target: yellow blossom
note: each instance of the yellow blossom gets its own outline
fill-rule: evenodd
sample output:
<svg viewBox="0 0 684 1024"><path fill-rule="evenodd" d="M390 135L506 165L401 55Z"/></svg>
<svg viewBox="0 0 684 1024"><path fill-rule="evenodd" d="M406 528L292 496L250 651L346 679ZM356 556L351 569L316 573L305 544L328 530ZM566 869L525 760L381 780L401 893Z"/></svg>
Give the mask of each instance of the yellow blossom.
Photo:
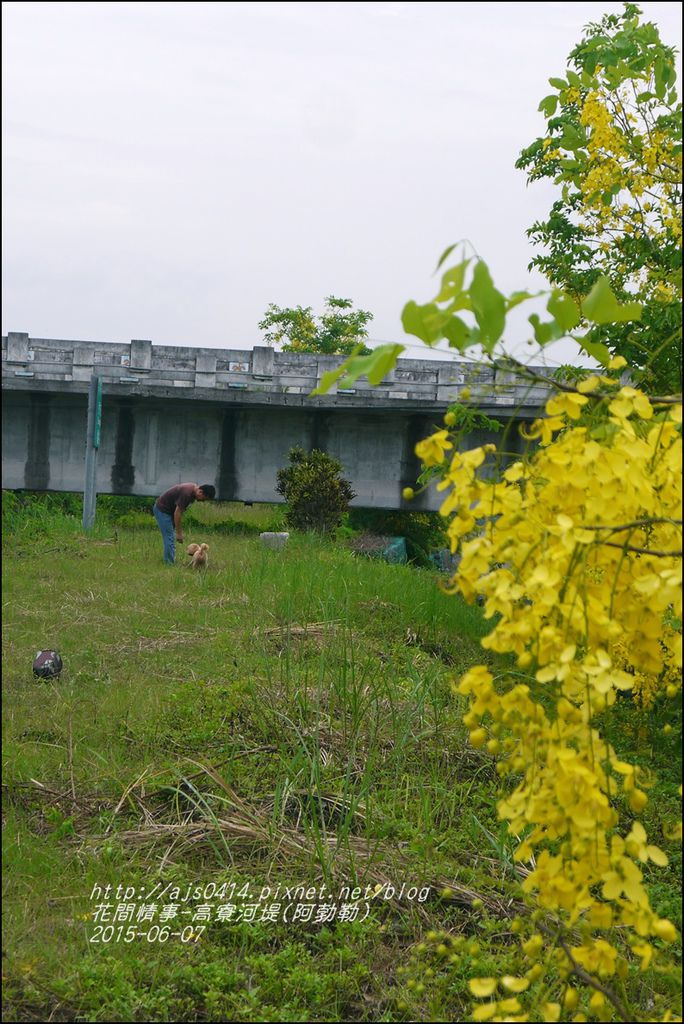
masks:
<svg viewBox="0 0 684 1024"><path fill-rule="evenodd" d="M417 455L427 467L441 464L445 451L454 448L452 443L448 438L447 430L440 430L425 440L417 444L415 449Z"/></svg>
<svg viewBox="0 0 684 1024"><path fill-rule="evenodd" d="M490 996L496 991L497 985L496 979L491 977L473 978L469 980L469 987L472 994L479 998L485 998Z"/></svg>
<svg viewBox="0 0 684 1024"><path fill-rule="evenodd" d="M560 392L546 402L546 411L549 417L564 415L571 419L575 420L579 418L581 414L582 408L589 400L586 395L573 392Z"/></svg>

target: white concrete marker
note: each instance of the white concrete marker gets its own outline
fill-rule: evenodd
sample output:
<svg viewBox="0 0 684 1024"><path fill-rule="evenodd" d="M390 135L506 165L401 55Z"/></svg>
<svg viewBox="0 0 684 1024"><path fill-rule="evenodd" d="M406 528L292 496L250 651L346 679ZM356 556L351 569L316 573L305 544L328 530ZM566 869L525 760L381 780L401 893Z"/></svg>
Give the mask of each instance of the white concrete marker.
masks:
<svg viewBox="0 0 684 1024"><path fill-rule="evenodd" d="M260 535L261 542L267 547L276 550L282 550L284 547L289 537L289 532L262 532Z"/></svg>

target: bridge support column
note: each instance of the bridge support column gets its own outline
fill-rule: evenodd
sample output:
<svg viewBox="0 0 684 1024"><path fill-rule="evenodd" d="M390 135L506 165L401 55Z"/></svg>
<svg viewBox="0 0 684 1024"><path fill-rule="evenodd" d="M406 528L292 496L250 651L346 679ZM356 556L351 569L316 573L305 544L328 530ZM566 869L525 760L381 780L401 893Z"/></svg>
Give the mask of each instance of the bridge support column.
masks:
<svg viewBox="0 0 684 1024"><path fill-rule="evenodd" d="M218 482L218 500L227 501L234 500L238 492L237 461L236 446L240 412L233 409L225 409L222 416Z"/></svg>
<svg viewBox="0 0 684 1024"><path fill-rule="evenodd" d="M135 468L132 461L133 457L133 445L136 425L133 400L124 398L118 401L116 428L115 455L111 473L112 493L131 494L135 483Z"/></svg>
<svg viewBox="0 0 684 1024"><path fill-rule="evenodd" d="M91 375L88 399L84 494L82 526L85 532L90 531L95 524L96 494L97 450L99 446L101 407L101 394L99 378L95 375Z"/></svg>
<svg viewBox="0 0 684 1024"><path fill-rule="evenodd" d="M419 414L407 417L403 446L399 484L398 507L403 510L416 511L424 510L427 506L426 494L422 494L409 501L403 498L403 490L407 487L415 488L422 469L422 463L415 453L415 445L425 439L432 431L432 422L423 415Z"/></svg>
<svg viewBox="0 0 684 1024"><path fill-rule="evenodd" d="M29 490L43 491L48 489L50 478L50 394L31 395L30 416L28 427L28 434L27 457L24 468L24 486Z"/></svg>

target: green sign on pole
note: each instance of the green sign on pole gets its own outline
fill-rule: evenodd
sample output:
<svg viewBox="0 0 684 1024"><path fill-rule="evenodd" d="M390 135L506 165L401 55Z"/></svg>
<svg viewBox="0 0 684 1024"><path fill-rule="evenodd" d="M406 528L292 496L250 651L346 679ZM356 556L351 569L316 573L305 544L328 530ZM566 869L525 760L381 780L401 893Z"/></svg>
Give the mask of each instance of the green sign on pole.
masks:
<svg viewBox="0 0 684 1024"><path fill-rule="evenodd" d="M97 377L97 388L95 414L93 432L93 446L99 449L101 431L102 409L102 383L101 378Z"/></svg>

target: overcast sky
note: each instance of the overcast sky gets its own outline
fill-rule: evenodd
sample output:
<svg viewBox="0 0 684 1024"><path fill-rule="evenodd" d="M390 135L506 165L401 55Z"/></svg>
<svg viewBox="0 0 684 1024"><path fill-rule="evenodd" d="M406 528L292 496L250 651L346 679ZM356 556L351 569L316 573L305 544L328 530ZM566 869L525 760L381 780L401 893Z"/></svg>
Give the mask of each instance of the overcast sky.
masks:
<svg viewBox="0 0 684 1024"><path fill-rule="evenodd" d="M371 339L416 342L406 355L428 354L418 341L403 335L399 314L406 300L426 301L433 296L435 260L448 244L467 237L486 261L502 291L544 284L525 270L533 253L524 230L548 210L556 190L548 184L528 186L513 165L520 149L544 130L537 107L587 23L623 6L618 3L59 3L3 3L3 334L12 329L40 337L111 341L151 338L154 343L246 348L263 342L257 325L269 304L321 306L326 294L348 297L374 314ZM665 42L680 47L679 3L643 3L645 15L658 24ZM512 327L511 348L518 350L525 336L522 318Z"/></svg>

